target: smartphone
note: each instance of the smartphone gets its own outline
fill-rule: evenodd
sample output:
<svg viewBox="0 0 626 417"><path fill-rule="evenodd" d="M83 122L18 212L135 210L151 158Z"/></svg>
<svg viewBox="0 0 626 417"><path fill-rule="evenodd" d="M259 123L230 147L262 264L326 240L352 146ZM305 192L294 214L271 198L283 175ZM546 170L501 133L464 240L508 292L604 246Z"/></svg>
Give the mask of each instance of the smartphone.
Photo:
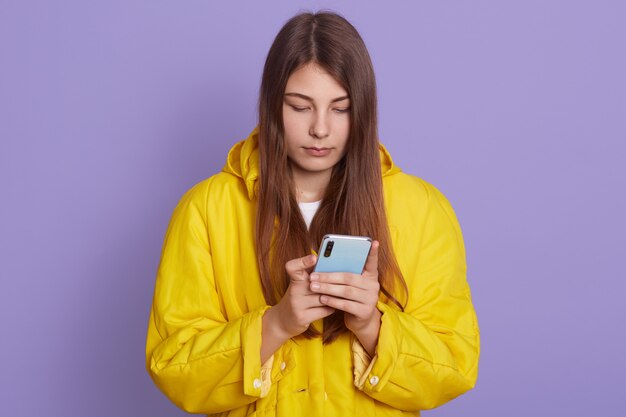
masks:
<svg viewBox="0 0 626 417"><path fill-rule="evenodd" d="M358 274L362 274L372 243L371 237L329 234L323 237L318 254L318 259L313 271L316 272L348 272Z"/></svg>

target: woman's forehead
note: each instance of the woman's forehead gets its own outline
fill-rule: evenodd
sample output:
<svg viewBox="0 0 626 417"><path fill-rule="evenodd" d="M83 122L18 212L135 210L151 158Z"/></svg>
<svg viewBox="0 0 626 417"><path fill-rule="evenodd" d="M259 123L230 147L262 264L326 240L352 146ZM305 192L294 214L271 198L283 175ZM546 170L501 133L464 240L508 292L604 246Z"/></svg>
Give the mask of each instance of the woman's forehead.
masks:
<svg viewBox="0 0 626 417"><path fill-rule="evenodd" d="M312 63L303 66L292 73L289 78L285 90L285 95L313 101L325 101L330 102L342 100L348 97L348 93L338 81L324 69L317 64Z"/></svg>

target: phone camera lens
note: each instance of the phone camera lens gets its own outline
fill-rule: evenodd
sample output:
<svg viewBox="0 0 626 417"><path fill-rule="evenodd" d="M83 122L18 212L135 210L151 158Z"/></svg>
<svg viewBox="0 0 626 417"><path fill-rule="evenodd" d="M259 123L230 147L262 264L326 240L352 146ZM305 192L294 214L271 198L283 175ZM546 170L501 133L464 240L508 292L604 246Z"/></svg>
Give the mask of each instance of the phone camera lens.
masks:
<svg viewBox="0 0 626 417"><path fill-rule="evenodd" d="M334 243L332 240L327 243L324 253L324 257L329 257L332 251L333 245L334 247Z"/></svg>

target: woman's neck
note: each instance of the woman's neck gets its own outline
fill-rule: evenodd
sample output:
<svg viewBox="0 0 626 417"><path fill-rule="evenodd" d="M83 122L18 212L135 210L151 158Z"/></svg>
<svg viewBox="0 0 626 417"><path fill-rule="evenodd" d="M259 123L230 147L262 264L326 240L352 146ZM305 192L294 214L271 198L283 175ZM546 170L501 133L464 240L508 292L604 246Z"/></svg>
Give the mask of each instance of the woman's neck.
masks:
<svg viewBox="0 0 626 417"><path fill-rule="evenodd" d="M295 169L292 171L294 186L295 184L295 195L298 202L313 202L321 200L323 197L327 186L330 180L331 170L313 173L311 172L303 172Z"/></svg>

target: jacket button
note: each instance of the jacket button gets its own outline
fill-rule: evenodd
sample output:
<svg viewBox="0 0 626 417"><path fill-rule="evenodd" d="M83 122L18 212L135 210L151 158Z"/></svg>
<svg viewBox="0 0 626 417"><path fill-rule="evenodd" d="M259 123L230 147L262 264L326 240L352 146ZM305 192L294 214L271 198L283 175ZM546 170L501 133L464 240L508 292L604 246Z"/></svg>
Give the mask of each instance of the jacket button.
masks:
<svg viewBox="0 0 626 417"><path fill-rule="evenodd" d="M262 385L262 384L261 380L257 378L258 379L254 379L253 383L253 387L256 389L260 389Z"/></svg>
<svg viewBox="0 0 626 417"><path fill-rule="evenodd" d="M379 381L379 377L377 376L372 376L369 381L372 386L376 386Z"/></svg>
<svg viewBox="0 0 626 417"><path fill-rule="evenodd" d="M286 363L284 362L283 361L280 365L280 369L283 370L286 368Z"/></svg>

